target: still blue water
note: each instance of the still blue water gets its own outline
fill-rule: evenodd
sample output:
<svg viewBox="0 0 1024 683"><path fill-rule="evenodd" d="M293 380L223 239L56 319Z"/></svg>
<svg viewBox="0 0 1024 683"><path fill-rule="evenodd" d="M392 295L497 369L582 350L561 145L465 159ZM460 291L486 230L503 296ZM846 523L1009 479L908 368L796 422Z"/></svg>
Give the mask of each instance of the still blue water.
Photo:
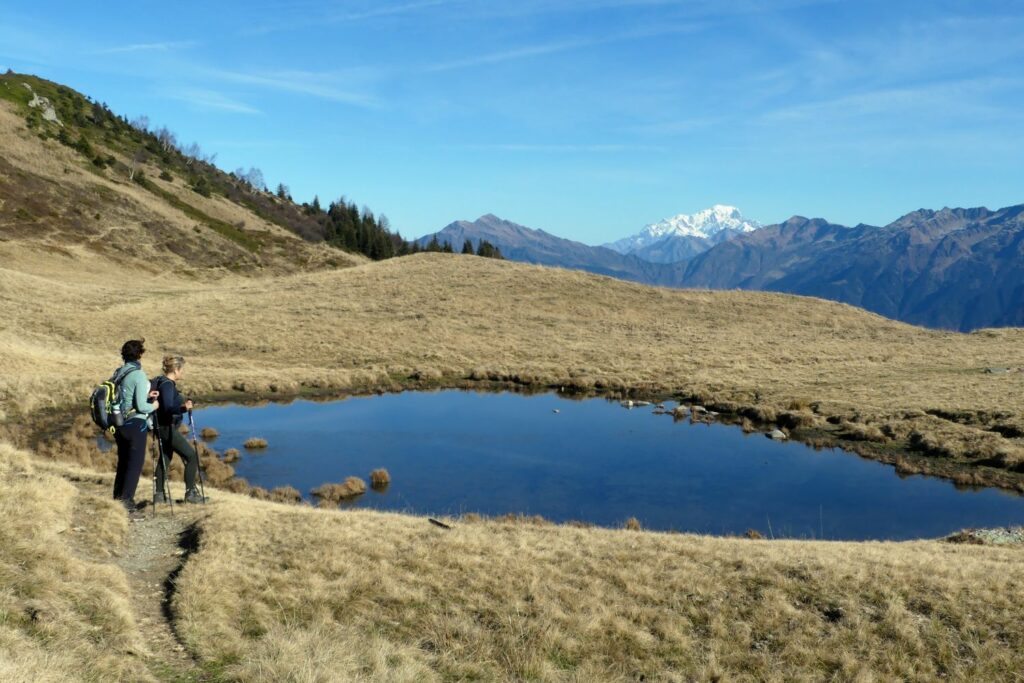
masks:
<svg viewBox="0 0 1024 683"><path fill-rule="evenodd" d="M298 401L288 404L214 406L195 411L198 427L214 426L221 434L212 444L219 451L232 447L243 449L236 473L265 488L291 484L308 497L314 487L355 475L367 480L371 469L387 468L393 481L383 494L368 489L353 505L434 515L523 513L560 521L577 520L614 527L635 516L645 528L717 534L740 534L751 528L779 537L846 539L902 539L939 536L966 527L1024 524L1024 498L994 489L963 491L944 480L917 476L901 479L891 467L838 450L815 450L798 443L781 443L722 424L694 424L652 414L652 407L628 409L603 399L567 400L555 396L444 391L403 393L326 402ZM241 443L254 435L268 439L268 449L246 452Z"/></svg>

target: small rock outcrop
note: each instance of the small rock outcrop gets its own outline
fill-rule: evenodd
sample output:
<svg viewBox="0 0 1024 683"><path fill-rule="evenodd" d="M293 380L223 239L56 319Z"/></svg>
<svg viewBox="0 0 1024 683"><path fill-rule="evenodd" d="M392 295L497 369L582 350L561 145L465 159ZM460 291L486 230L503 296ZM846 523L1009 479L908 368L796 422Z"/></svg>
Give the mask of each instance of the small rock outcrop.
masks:
<svg viewBox="0 0 1024 683"><path fill-rule="evenodd" d="M788 439L787 435L782 430L776 429L766 434L767 437L773 440L779 441L783 441Z"/></svg>
<svg viewBox="0 0 1024 683"><path fill-rule="evenodd" d="M57 123L59 125L64 126L57 116L55 109L49 99L35 93L31 86L26 82L21 84L32 93L33 97L28 103L29 108L36 108L40 109L41 115L45 121Z"/></svg>

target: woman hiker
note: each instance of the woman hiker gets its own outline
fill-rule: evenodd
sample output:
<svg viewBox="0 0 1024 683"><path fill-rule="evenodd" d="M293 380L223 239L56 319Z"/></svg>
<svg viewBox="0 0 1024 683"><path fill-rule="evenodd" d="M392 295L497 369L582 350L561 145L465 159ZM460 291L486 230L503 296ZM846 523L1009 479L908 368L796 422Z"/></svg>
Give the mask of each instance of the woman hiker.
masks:
<svg viewBox="0 0 1024 683"><path fill-rule="evenodd" d="M183 401L175 383L182 378L185 361L182 356L165 356L162 363L163 375L153 380L153 388L159 392L160 407L157 413L157 434L168 463L175 452L180 455L185 465L186 503L206 503L205 499L196 488L199 465L199 457L194 448L179 430L184 414L193 409L191 398ZM165 503L164 480L166 475L162 462L158 462L156 468L157 481L154 496L154 503Z"/></svg>
<svg viewBox="0 0 1024 683"><path fill-rule="evenodd" d="M147 436L149 428L149 415L159 407L158 392L151 390L149 381L141 366L141 358L145 351L143 339L125 341L121 349L121 354L124 364L114 376L121 378L121 401L120 410L125 419L123 426L116 428L114 435L117 448L117 466L114 485L113 498L122 502L132 519L139 519L142 515L135 505L134 497L145 459Z"/></svg>

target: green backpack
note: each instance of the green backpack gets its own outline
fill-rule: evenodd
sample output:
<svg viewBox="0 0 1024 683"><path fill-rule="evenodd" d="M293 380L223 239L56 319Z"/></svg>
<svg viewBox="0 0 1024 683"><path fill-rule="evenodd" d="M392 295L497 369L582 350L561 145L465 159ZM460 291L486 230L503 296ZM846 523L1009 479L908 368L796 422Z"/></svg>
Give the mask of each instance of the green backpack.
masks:
<svg viewBox="0 0 1024 683"><path fill-rule="evenodd" d="M122 389L123 380L133 371L141 369L140 365L136 363L129 363L115 371L111 378L100 383L91 393L89 401L91 416L94 423L104 431L112 432L118 427L123 426L125 417L121 412L121 404L123 396Z"/></svg>

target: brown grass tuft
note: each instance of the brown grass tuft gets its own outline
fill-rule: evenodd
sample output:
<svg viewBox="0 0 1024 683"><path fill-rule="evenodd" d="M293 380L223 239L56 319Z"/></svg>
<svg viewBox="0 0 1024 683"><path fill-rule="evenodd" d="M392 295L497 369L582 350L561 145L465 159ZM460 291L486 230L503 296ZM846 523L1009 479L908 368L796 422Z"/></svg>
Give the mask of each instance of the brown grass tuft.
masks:
<svg viewBox="0 0 1024 683"><path fill-rule="evenodd" d="M264 449L268 447L268 443L265 439L258 437L251 437L244 442L244 447L248 449Z"/></svg>
<svg viewBox="0 0 1024 683"><path fill-rule="evenodd" d="M219 436L219 431L212 427L203 427L199 434L201 438L208 441L215 439Z"/></svg>
<svg viewBox="0 0 1024 683"><path fill-rule="evenodd" d="M382 468L373 470L370 474L370 484L373 489L382 489L387 488L391 480L390 475L387 469Z"/></svg>
<svg viewBox="0 0 1024 683"><path fill-rule="evenodd" d="M642 526L639 520L635 517L630 517L625 521L624 526L625 530L636 531L642 531Z"/></svg>
<svg viewBox="0 0 1024 683"><path fill-rule="evenodd" d="M336 504L339 502L356 497L365 493L367 488L365 483L360 477L350 476L342 483L330 483L324 484L312 490L311 494L317 498L321 504Z"/></svg>
<svg viewBox="0 0 1024 683"><path fill-rule="evenodd" d="M224 451L222 459L224 463L232 464L240 460L241 454L239 450L235 448L229 448Z"/></svg>
<svg viewBox="0 0 1024 683"><path fill-rule="evenodd" d="M302 500L301 493L295 488L291 486L281 486L275 488L270 491L270 499L276 502L294 504L299 504Z"/></svg>
<svg viewBox="0 0 1024 683"><path fill-rule="evenodd" d="M889 439L882 429L875 425L845 421L841 422L841 437L854 441L865 441L877 443L886 443Z"/></svg>

